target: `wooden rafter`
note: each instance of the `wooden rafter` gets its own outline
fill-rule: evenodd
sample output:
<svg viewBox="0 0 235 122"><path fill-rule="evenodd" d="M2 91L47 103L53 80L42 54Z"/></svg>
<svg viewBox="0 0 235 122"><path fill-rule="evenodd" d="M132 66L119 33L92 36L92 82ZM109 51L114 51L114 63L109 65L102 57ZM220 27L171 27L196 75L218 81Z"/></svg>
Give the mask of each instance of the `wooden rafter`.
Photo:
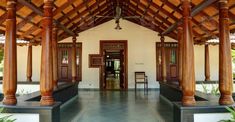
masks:
<svg viewBox="0 0 235 122"><path fill-rule="evenodd" d="M216 2L218 0L207 0L203 2L197 6L192 9L191 15L192 17L199 13L201 11L205 8L212 4ZM170 26L167 30L162 33L164 35L169 33L175 29L180 21L177 21L177 22Z"/></svg>
<svg viewBox="0 0 235 122"><path fill-rule="evenodd" d="M29 8L34 12L41 16L43 16L43 11L38 8L38 7L33 4L28 2L29 1L22 0L18 0L19 3L23 5L28 7ZM66 32L73 36L76 34L74 33L66 28L66 27L59 22L60 21L55 20L54 21L58 26L60 28Z"/></svg>
<svg viewBox="0 0 235 122"><path fill-rule="evenodd" d="M86 6L86 2L90 3L89 2L93 0L86 0L88 1L84 2L77 6L73 9L67 13L66 14L66 15L61 17L61 18L58 19L59 22L63 22L62 21L70 16L75 13L82 8Z"/></svg>

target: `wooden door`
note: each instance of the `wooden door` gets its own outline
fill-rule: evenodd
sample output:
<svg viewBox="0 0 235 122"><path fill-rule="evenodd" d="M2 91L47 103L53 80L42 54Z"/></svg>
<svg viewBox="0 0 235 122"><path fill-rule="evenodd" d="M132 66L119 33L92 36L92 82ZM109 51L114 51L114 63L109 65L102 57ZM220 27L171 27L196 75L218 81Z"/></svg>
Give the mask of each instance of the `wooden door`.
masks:
<svg viewBox="0 0 235 122"><path fill-rule="evenodd" d="M171 81L177 81L178 79L178 62L177 43L169 42L165 42L164 47L165 45L166 65L167 77L167 81L173 82ZM162 79L162 75L161 68L162 70L161 61L161 43L156 43L156 71L157 81L161 81Z"/></svg>
<svg viewBox="0 0 235 122"><path fill-rule="evenodd" d="M106 90L105 75L105 59L106 51L109 50L120 51L121 56L122 55L120 59L120 66L121 69L120 74L121 83L120 84L120 89L123 90L127 90L128 88L128 80L127 61L127 42L126 40L120 41L114 41L108 40L110 41L102 41L104 40L100 41L100 54L102 55L103 59L103 63L101 67L100 68L100 89L102 90Z"/></svg>
<svg viewBox="0 0 235 122"><path fill-rule="evenodd" d="M72 58L72 43L59 43L58 46L58 81L67 82L71 82L72 80L72 62L71 64ZM82 45L81 43L77 43L76 46L76 55L77 73L77 80L80 81L81 81L82 77L82 70L81 72L82 64Z"/></svg>
<svg viewBox="0 0 235 122"><path fill-rule="evenodd" d="M177 81L178 79L177 80L178 76L177 78L178 72L178 68L177 63L178 65L177 61L178 57L177 59L177 48L169 47L167 48L166 49L166 57L167 67L166 65L167 69L167 81Z"/></svg>
<svg viewBox="0 0 235 122"><path fill-rule="evenodd" d="M71 74L71 52L69 48L61 48L57 51L59 51L58 54L58 77L59 81L68 81L72 80L72 77L70 76Z"/></svg>

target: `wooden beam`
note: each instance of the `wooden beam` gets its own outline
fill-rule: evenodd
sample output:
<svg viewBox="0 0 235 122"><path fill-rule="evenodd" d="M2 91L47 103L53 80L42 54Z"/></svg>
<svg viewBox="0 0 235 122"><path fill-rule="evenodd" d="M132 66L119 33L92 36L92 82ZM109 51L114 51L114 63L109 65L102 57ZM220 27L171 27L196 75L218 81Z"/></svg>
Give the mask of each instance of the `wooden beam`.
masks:
<svg viewBox="0 0 235 122"><path fill-rule="evenodd" d="M71 30L75 29L75 32L79 31L80 30L86 30L86 28L90 28L87 26L90 24L87 24L85 27L84 25L78 26L79 23L80 22L76 23L77 27L76 25L74 29L74 27L70 29L73 29ZM113 13L112 9L111 9L108 7L102 11L103 15L107 15L105 14L107 13ZM90 22L87 23L94 23L93 25L96 26L96 23L95 25L94 20L91 19ZM95 13L95 15L99 14L97 13L99 12ZM111 14L109 14L109 15L110 15ZM98 19L99 19L99 18L98 17Z"/></svg>
<svg viewBox="0 0 235 122"><path fill-rule="evenodd" d="M27 1L23 0L18 0L19 3L25 6L26 6L36 13L41 16L43 16L43 11L38 8L38 7L31 3ZM69 30L63 25L58 21L57 20L53 20L58 26L59 27L63 30L69 34L73 36L75 35L75 33Z"/></svg>
<svg viewBox="0 0 235 122"><path fill-rule="evenodd" d="M112 4L111 3L107 3L105 4L104 4L101 6L102 8L106 6L107 6L109 7L105 7L107 8L101 11L98 10L98 8L93 11L93 15L95 16L101 13L104 14L108 11L108 12L112 12L112 13L114 12L109 10L111 10L109 6ZM75 29L74 33L75 32L77 32L78 31L80 27L86 27L84 26L80 26L79 28L79 24L82 22L80 21L76 23L74 27L76 28L72 28L72 30ZM82 12L77 16L75 18L82 16L84 15L82 14L85 14L86 11L84 9L85 12ZM97 5L94 4L92 5L91 4L91 8L93 6L95 7ZM87 21L86 23L85 23L87 27L88 25ZM93 22L96 20L93 20L95 19L91 20Z"/></svg>
<svg viewBox="0 0 235 122"><path fill-rule="evenodd" d="M53 11L53 15L57 15L58 14L68 7L68 6L72 4L77 0L67 0L67 2L66 2L60 7L59 7Z"/></svg>
<svg viewBox="0 0 235 122"><path fill-rule="evenodd" d="M20 22L17 24L17 31L20 30L23 26L24 28L24 24L25 25L29 22L27 21L31 21L36 15L37 17L37 14L33 12L25 18ZM35 25L34 24L34 26L35 26Z"/></svg>
<svg viewBox="0 0 235 122"><path fill-rule="evenodd" d="M198 5L192 9L191 15L192 17L196 15L209 6L214 3L218 1L219 0L204 0L206 1L202 2Z"/></svg>
<svg viewBox="0 0 235 122"><path fill-rule="evenodd" d="M218 0L207 0L203 2L197 6L192 9L191 15L192 17L199 13L200 12L205 8L216 2ZM168 28L168 29L161 34L165 35L169 33L175 29L180 21L182 20L182 18Z"/></svg>
<svg viewBox="0 0 235 122"><path fill-rule="evenodd" d="M75 8L70 11L67 13L66 14L66 15L61 17L61 18L58 19L58 21L62 22L62 21L70 16L75 13L82 8L86 6L86 2L89 2L87 3L91 2L91 0L87 0L87 1L82 3Z"/></svg>

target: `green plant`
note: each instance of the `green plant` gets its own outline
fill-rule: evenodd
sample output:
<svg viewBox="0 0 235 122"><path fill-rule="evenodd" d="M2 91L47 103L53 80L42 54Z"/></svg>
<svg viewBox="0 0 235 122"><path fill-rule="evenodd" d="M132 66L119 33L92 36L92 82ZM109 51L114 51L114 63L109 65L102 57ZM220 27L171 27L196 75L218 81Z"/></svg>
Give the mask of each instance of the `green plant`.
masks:
<svg viewBox="0 0 235 122"><path fill-rule="evenodd" d="M218 122L235 122L235 109L234 108L226 107L226 109L230 112L231 116L231 118L227 120L221 120Z"/></svg>
<svg viewBox="0 0 235 122"><path fill-rule="evenodd" d="M203 83L201 83L203 90L204 93L208 94L209 93L213 95L218 95L219 93L219 87L214 85L215 84L210 85L212 86L212 89L210 90L206 87L208 86Z"/></svg>
<svg viewBox="0 0 235 122"><path fill-rule="evenodd" d="M219 87L217 86L216 88L213 84L212 87L211 94L216 95L220 94L219 93Z"/></svg>
<svg viewBox="0 0 235 122"><path fill-rule="evenodd" d="M15 119L13 119L9 118L13 116L11 115L6 115L8 116L4 116L0 117L0 122L13 122L17 120ZM4 108L0 108L0 114L3 113L4 113Z"/></svg>
<svg viewBox="0 0 235 122"><path fill-rule="evenodd" d="M201 83L203 90L203 92L207 94L209 90L208 90L207 86L203 83Z"/></svg>

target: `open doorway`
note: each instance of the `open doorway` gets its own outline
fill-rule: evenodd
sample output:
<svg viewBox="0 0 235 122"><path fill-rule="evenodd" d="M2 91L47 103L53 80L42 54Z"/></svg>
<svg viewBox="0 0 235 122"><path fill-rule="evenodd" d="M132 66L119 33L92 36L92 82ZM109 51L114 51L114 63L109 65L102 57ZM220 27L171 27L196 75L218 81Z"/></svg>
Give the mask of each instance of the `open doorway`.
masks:
<svg viewBox="0 0 235 122"><path fill-rule="evenodd" d="M101 68L100 77L100 88L103 90L125 90L128 88L127 83L127 41L101 41L101 48L100 48L102 53L101 53L103 57L103 64Z"/></svg>
<svg viewBox="0 0 235 122"><path fill-rule="evenodd" d="M122 55L120 50L108 50L106 51L105 52L105 58L104 56L105 62L105 77L106 89L117 90L121 89L122 88L123 88L122 84L120 83L124 80L121 77L122 71L123 67L121 67L121 63L123 63L123 55Z"/></svg>

